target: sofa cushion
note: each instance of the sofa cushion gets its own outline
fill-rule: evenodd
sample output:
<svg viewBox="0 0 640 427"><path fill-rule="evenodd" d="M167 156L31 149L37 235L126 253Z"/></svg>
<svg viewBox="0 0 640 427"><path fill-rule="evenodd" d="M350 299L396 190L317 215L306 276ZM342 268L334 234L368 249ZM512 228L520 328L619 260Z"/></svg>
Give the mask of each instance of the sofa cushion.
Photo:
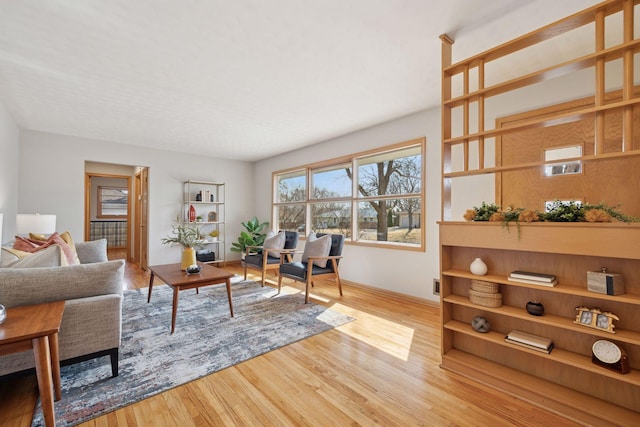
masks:
<svg viewBox="0 0 640 427"><path fill-rule="evenodd" d="M308 237L305 246L302 257L302 262L308 262L308 257L327 257L331 249L332 240L330 235L325 235L318 238L314 232L311 232ZM317 260L313 260L313 264L325 269L328 259L319 259Z"/></svg>

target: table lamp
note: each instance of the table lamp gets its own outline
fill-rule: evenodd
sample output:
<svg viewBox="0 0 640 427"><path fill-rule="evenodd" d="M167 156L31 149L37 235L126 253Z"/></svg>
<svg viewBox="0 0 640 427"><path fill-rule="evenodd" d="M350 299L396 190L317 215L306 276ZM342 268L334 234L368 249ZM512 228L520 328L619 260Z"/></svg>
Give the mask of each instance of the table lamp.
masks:
<svg viewBox="0 0 640 427"><path fill-rule="evenodd" d="M56 231L56 215L42 214L16 214L16 233L20 235L28 235L29 233L49 235Z"/></svg>

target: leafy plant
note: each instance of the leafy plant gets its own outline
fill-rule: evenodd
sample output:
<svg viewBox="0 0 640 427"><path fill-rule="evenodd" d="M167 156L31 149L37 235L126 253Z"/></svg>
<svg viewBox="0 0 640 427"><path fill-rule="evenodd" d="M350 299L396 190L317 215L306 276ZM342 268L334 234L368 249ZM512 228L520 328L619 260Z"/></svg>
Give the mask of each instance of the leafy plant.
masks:
<svg viewBox="0 0 640 427"><path fill-rule="evenodd" d="M173 227L172 236L165 237L160 241L165 245L173 245L178 244L186 248L190 248L202 245L204 241L200 238L200 232L198 227L194 225L185 224L181 224Z"/></svg>
<svg viewBox="0 0 640 427"><path fill-rule="evenodd" d="M622 213L618 210L618 206L610 207L602 203L595 205L573 201L564 202L556 199L551 205L547 212L540 212L532 210L527 210L523 208L514 208L508 207L504 209L493 203L489 203L483 202L480 207L475 207L466 211L464 218L468 221L490 221L501 222L508 227L510 222L515 222L519 226L519 222L532 222L536 221L559 222L609 222L613 219L623 222L640 222L640 218L629 216Z"/></svg>
<svg viewBox="0 0 640 427"><path fill-rule="evenodd" d="M241 223L246 230L241 232L237 242L232 242L230 250L234 252L245 253L247 246L261 246L264 242L266 235L262 230L269 225L269 222L260 222L256 216L246 222Z"/></svg>

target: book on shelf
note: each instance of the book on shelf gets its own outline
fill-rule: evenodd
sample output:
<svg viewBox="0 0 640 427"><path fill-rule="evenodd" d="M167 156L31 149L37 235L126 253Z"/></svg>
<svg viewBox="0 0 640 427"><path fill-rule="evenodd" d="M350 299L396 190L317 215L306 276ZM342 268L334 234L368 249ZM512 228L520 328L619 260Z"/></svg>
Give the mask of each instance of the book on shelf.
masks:
<svg viewBox="0 0 640 427"><path fill-rule="evenodd" d="M543 352L549 354L554 346L553 342L548 338L542 337L535 335L516 330L512 330L505 338L505 341L521 346L537 351Z"/></svg>
<svg viewBox="0 0 640 427"><path fill-rule="evenodd" d="M522 279L533 280L545 282L552 282L556 280L556 276L551 274L538 273L534 272L520 271L514 271L510 273L510 277Z"/></svg>
<svg viewBox="0 0 640 427"><path fill-rule="evenodd" d="M520 283L530 284L549 287L553 287L557 285L557 280L553 280L552 282L545 282L536 280L522 279L509 276L507 280Z"/></svg>

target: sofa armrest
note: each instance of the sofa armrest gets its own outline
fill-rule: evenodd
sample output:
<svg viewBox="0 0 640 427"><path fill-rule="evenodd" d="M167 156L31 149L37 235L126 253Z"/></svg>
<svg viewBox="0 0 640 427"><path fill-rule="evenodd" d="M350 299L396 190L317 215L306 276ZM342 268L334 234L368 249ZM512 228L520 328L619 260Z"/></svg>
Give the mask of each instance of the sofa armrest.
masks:
<svg viewBox="0 0 640 427"><path fill-rule="evenodd" d="M36 304L60 300L65 300L110 294L123 294L124 259L106 262L58 267L32 268L27 269L17 268L0 268L0 301L7 307L11 307Z"/></svg>
<svg viewBox="0 0 640 427"><path fill-rule="evenodd" d="M76 242L75 245L76 250L80 263L84 264L102 262L108 261L107 254L107 239L98 239L98 240L83 242Z"/></svg>

